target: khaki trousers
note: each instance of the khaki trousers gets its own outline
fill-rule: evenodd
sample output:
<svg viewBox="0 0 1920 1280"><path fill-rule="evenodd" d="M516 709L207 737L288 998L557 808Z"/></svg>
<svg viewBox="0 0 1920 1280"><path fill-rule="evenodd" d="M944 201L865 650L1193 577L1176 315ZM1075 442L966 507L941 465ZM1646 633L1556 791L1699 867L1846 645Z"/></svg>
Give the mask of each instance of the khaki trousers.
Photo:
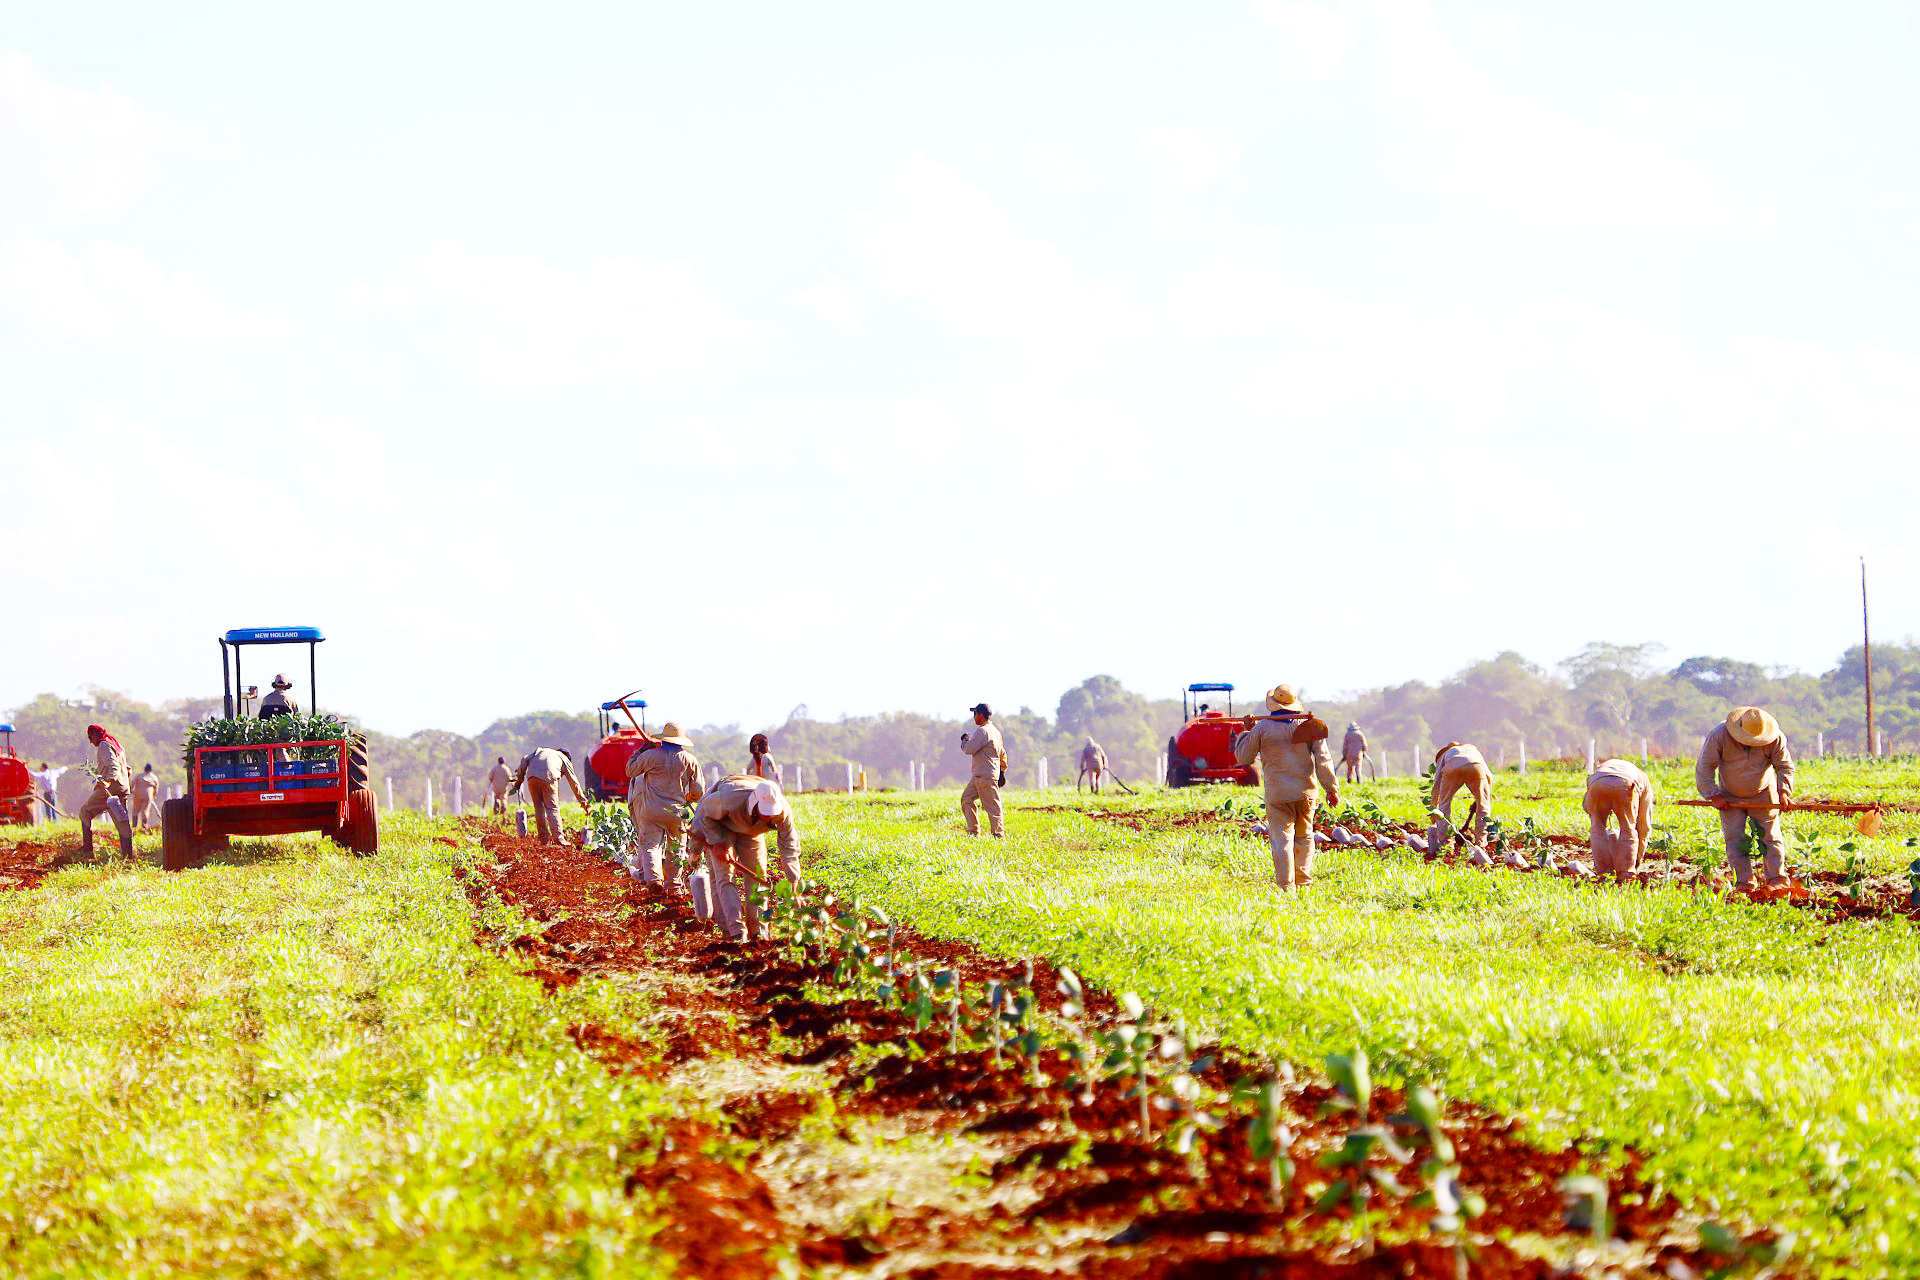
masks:
<svg viewBox="0 0 1920 1280"><path fill-rule="evenodd" d="M1486 842L1486 828L1490 815L1491 776L1487 771L1467 761L1445 769L1437 781L1433 809L1450 820L1453 802L1459 791L1466 790L1472 798L1473 842L1483 847ZM1447 824L1436 819L1430 833L1429 846L1437 852L1443 847L1447 832ZM1456 848L1460 842L1456 835Z"/></svg>
<svg viewBox="0 0 1920 1280"><path fill-rule="evenodd" d="M745 911L744 932L742 918L742 892L748 886L736 882L719 851L709 848L706 853L706 863L711 881L713 913L723 931L734 941L759 940L763 934L763 909ZM733 861L762 897L771 892L766 866L764 841L761 837L738 835L733 837L731 851ZM779 873L797 888L800 880L797 858L792 855L782 855L779 861Z"/></svg>
<svg viewBox="0 0 1920 1280"><path fill-rule="evenodd" d="M1736 886L1743 889L1751 887L1753 875L1751 853L1753 842L1757 841L1763 848L1765 885L1773 886L1785 883L1783 847L1781 841L1781 812L1776 809L1759 810L1725 809L1720 814L1727 861L1735 874ZM1761 797L1736 797L1736 799L1757 799Z"/></svg>
<svg viewBox="0 0 1920 1280"><path fill-rule="evenodd" d="M147 790L143 799L137 799L134 807L133 818L135 826L141 828L150 828L159 825L160 817L160 809L157 790Z"/></svg>
<svg viewBox="0 0 1920 1280"><path fill-rule="evenodd" d="M491 791L491 803L490 810L492 814L504 816L507 811L506 798L507 793L503 790Z"/></svg>
<svg viewBox="0 0 1920 1280"><path fill-rule="evenodd" d="M975 807L976 801L988 817L991 835L996 838L1004 837L1004 815L998 787L994 777L973 776L963 791L961 799L961 809L968 834L975 837L980 833Z"/></svg>
<svg viewBox="0 0 1920 1280"><path fill-rule="evenodd" d="M1645 848L1651 829L1651 794L1649 789L1627 779L1611 775L1600 775L1589 779L1582 807L1590 818L1590 838L1596 874L1610 874L1621 881L1632 875ZM1609 832L1609 818L1615 829Z"/></svg>
<svg viewBox="0 0 1920 1280"><path fill-rule="evenodd" d="M664 884L676 895L685 891L684 837L687 825L678 817L647 816L635 806L630 806L635 828L634 846L627 863L630 875L638 884Z"/></svg>
<svg viewBox="0 0 1920 1280"><path fill-rule="evenodd" d="M1312 827L1312 817L1316 804L1315 795L1309 794L1293 801L1267 801L1265 805L1276 885L1285 888L1307 888L1311 883L1315 848Z"/></svg>
<svg viewBox="0 0 1920 1280"><path fill-rule="evenodd" d="M554 785L546 779L527 777L524 782L535 814L538 839L544 843L564 843L565 832L561 822L558 804L558 794Z"/></svg>
<svg viewBox="0 0 1920 1280"><path fill-rule="evenodd" d="M132 836L131 824L124 803L125 790L117 783L96 782L93 790L78 813L81 829L83 850L90 850L92 846L92 824L94 819L103 815L110 816L120 838L123 851L130 851Z"/></svg>

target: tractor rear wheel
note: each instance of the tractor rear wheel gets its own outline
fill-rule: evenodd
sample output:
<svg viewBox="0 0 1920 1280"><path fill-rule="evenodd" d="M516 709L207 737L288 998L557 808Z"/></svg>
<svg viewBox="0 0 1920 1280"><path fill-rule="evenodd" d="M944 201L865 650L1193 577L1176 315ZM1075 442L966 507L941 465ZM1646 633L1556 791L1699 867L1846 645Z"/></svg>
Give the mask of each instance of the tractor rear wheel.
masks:
<svg viewBox="0 0 1920 1280"><path fill-rule="evenodd" d="M337 839L350 851L361 856L377 855L379 845L377 804L373 792L366 787L357 787L349 791L346 820Z"/></svg>
<svg viewBox="0 0 1920 1280"><path fill-rule="evenodd" d="M1192 781L1191 765L1178 751L1175 739L1170 738L1167 745L1166 785L1177 788L1188 786Z"/></svg>
<svg viewBox="0 0 1920 1280"><path fill-rule="evenodd" d="M347 752L347 767L349 787L364 789L369 786L369 771L365 736L357 732L349 733Z"/></svg>
<svg viewBox="0 0 1920 1280"><path fill-rule="evenodd" d="M161 827L162 865L165 870L178 871L190 867L197 858L199 851L193 836L193 813L191 797L182 797L163 801Z"/></svg>

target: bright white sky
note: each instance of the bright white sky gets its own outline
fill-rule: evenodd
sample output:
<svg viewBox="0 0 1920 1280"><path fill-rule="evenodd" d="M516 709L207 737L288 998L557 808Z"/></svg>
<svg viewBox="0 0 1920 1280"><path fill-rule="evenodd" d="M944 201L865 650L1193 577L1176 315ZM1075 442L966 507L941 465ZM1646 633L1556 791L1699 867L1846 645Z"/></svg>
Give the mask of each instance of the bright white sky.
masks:
<svg viewBox="0 0 1920 1280"><path fill-rule="evenodd" d="M1920 411L1919 6L1623 3L847 4L2 4L0 20L0 484L16 547L0 644L0 707L97 683L156 699L217 690L215 635L232 625L322 625L321 695L385 730L476 729L504 713L586 706L639 684L658 711L697 723L906 708L960 714L975 699L1051 709L1064 687L1099 670L1160 696L1193 679L1299 683L1311 694L1442 675L1506 647L1550 663L1597 638L1823 670L1858 635L1856 556L1869 557L1881 636L1920 632L1920 547L1909 505Z"/></svg>

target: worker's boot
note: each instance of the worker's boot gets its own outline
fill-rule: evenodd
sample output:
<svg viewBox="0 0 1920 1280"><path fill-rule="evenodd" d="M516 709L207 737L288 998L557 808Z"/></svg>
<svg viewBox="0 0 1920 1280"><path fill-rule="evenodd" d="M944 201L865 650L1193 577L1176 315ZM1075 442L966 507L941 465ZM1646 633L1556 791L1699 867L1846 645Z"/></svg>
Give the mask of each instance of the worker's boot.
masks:
<svg viewBox="0 0 1920 1280"><path fill-rule="evenodd" d="M131 860L134 856L134 848L132 827L128 824L124 822L117 825L120 843L120 852L123 857Z"/></svg>
<svg viewBox="0 0 1920 1280"><path fill-rule="evenodd" d="M80 851L81 856L90 856L93 852L93 834L91 820L83 821L81 830L82 840Z"/></svg>

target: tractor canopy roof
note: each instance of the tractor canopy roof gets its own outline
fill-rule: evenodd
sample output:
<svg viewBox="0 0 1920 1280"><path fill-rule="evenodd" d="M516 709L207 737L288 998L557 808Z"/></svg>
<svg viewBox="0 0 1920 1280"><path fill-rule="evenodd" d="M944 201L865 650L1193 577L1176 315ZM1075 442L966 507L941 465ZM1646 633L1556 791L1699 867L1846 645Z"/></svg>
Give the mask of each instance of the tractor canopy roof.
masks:
<svg viewBox="0 0 1920 1280"><path fill-rule="evenodd" d="M248 628L229 630L223 638L226 645L244 645L319 642L325 639L320 629L313 627L294 627Z"/></svg>
<svg viewBox="0 0 1920 1280"><path fill-rule="evenodd" d="M1232 692L1236 686L1230 683L1194 683L1187 686L1188 692Z"/></svg>
<svg viewBox="0 0 1920 1280"><path fill-rule="evenodd" d="M600 709L604 711L616 710L622 705L635 708L643 708L648 705L645 700L630 697L623 699L618 699L602 703Z"/></svg>
<svg viewBox="0 0 1920 1280"><path fill-rule="evenodd" d="M11 723L0 722L0 733L10 734L15 732L15 726Z"/></svg>

